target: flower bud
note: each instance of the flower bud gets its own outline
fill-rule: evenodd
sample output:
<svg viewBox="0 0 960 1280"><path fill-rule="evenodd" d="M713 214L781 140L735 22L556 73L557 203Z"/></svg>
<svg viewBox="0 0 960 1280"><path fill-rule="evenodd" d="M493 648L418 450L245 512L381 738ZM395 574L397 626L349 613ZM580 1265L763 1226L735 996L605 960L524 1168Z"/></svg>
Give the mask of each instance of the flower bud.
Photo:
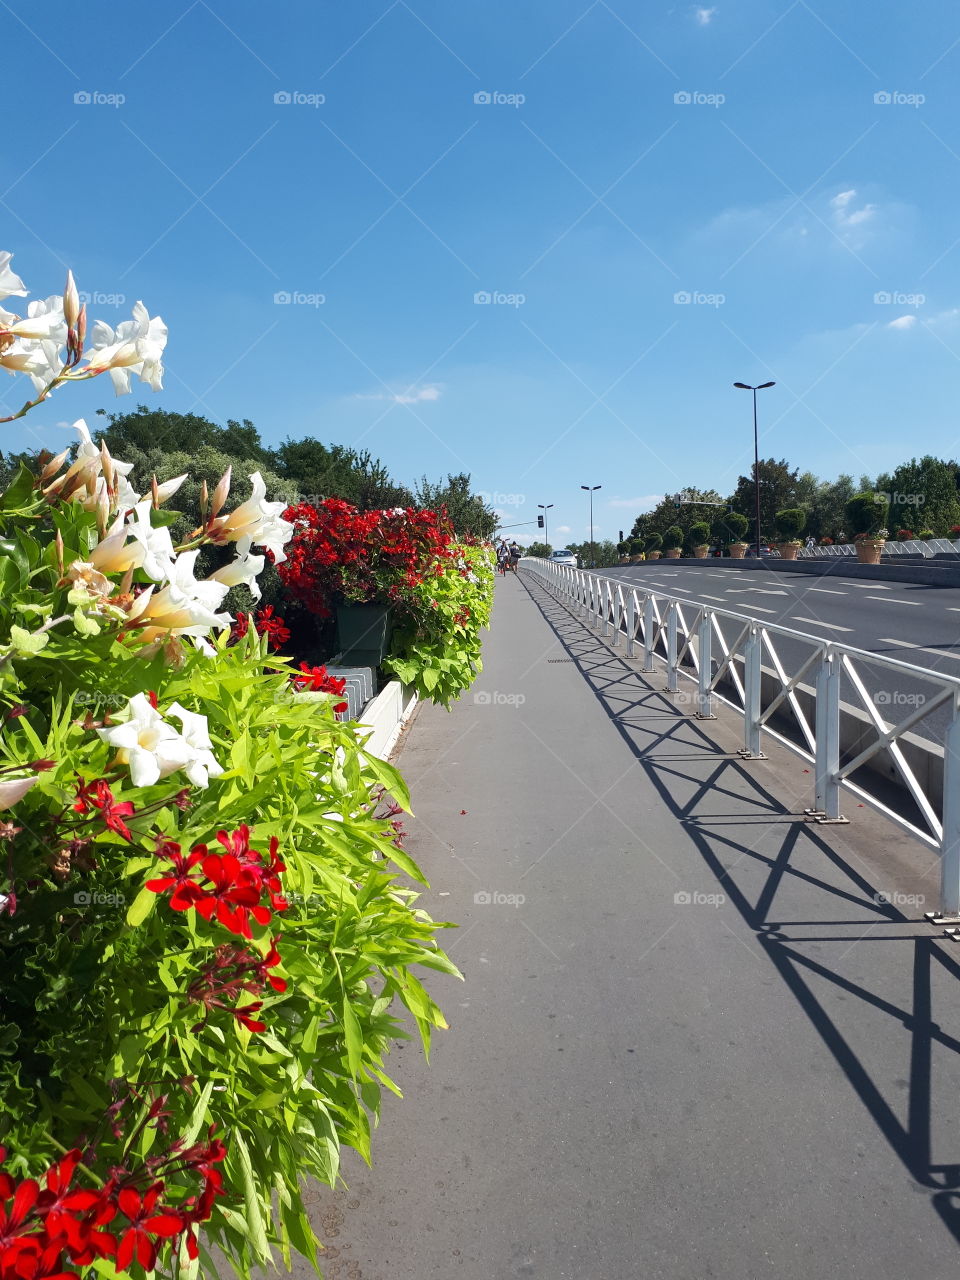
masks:
<svg viewBox="0 0 960 1280"><path fill-rule="evenodd" d="M206 513L209 502L209 497L207 483L203 479L201 487L199 502L201 515L202 520L206 518Z"/></svg>
<svg viewBox="0 0 960 1280"><path fill-rule="evenodd" d="M80 305L79 296L71 270L68 269L67 278L63 296L63 310L66 323L70 329L75 329L80 312Z"/></svg>
<svg viewBox="0 0 960 1280"><path fill-rule="evenodd" d="M69 455L70 450L69 447L46 463L40 474L40 479L43 483L48 480L58 472L66 459Z"/></svg>
<svg viewBox="0 0 960 1280"><path fill-rule="evenodd" d="M84 303L81 307L78 318L76 327L78 350L82 353L86 335L87 321L86 304Z"/></svg>
<svg viewBox="0 0 960 1280"><path fill-rule="evenodd" d="M64 544L61 532L58 527L56 535L55 544L57 563L59 572L62 578L64 571Z"/></svg>
<svg viewBox="0 0 960 1280"><path fill-rule="evenodd" d="M211 504L210 518L213 519L218 515L224 504L229 493L232 473L232 465L228 467L215 488Z"/></svg>

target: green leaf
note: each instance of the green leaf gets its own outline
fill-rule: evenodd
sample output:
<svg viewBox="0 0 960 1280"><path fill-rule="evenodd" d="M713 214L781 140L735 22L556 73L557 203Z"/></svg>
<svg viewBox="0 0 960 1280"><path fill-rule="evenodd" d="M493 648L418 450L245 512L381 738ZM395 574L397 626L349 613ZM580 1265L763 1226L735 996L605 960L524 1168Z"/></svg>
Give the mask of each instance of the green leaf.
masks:
<svg viewBox="0 0 960 1280"><path fill-rule="evenodd" d="M355 1080L362 1067L363 1045L362 1037L358 1020L351 1004L349 996L345 994L343 1002L343 1014L344 1036L349 1069Z"/></svg>
<svg viewBox="0 0 960 1280"><path fill-rule="evenodd" d="M255 1182L250 1154L243 1137L235 1130L231 1136L231 1147L236 1153L240 1168L245 1210L245 1222L248 1238L259 1260L264 1262L269 1260L270 1251L263 1218L261 1198ZM265 1194L269 1194L265 1187Z"/></svg>
<svg viewBox="0 0 960 1280"><path fill-rule="evenodd" d="M155 908L158 900L158 894L145 887L140 890L127 912L126 921L132 927L138 927L151 915Z"/></svg>
<svg viewBox="0 0 960 1280"><path fill-rule="evenodd" d="M83 636L92 636L99 635L101 631L101 627L95 619L84 614L79 604L74 611L73 618L76 631Z"/></svg>
<svg viewBox="0 0 960 1280"><path fill-rule="evenodd" d="M32 655L37 654L50 642L50 632L40 632L32 633L15 624L10 627L10 637L13 647L19 652Z"/></svg>

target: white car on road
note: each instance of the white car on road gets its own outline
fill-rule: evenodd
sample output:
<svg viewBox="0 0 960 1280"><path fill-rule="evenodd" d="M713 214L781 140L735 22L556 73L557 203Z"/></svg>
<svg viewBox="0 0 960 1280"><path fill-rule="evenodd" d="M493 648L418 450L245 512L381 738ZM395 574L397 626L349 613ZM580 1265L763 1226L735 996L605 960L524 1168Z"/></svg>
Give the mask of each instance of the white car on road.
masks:
<svg viewBox="0 0 960 1280"><path fill-rule="evenodd" d="M563 565L575 568L578 568L577 557L573 552L566 549L554 551L549 558L550 562L559 565Z"/></svg>

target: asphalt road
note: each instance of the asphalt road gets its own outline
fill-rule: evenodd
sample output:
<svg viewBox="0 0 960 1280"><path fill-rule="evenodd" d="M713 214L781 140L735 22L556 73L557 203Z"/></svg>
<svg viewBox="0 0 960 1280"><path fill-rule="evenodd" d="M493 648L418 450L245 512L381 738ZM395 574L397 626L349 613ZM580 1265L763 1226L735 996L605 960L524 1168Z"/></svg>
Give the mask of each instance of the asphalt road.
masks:
<svg viewBox="0 0 960 1280"><path fill-rule="evenodd" d="M432 879L422 903L435 917L460 924L442 939L466 978L425 975L450 1022L426 1067L415 1044L400 1049L387 1065L406 1098L385 1097L383 1123L373 1136L373 1169L348 1158L343 1189L311 1191L314 1220L329 1248L321 1263L327 1280L765 1280L903 1280L904 1275L946 1280L956 1274L960 1228L960 950L917 922L936 878L930 857L865 808L845 827L813 827L796 817L809 798L810 777L796 758L773 746L769 760L741 762L734 722L696 722L662 694L663 673L644 678L531 580L511 576L499 582L483 675L451 711L424 706L407 734L398 761L412 788L411 851ZM877 902L878 891L890 897L915 895L901 910Z"/></svg>

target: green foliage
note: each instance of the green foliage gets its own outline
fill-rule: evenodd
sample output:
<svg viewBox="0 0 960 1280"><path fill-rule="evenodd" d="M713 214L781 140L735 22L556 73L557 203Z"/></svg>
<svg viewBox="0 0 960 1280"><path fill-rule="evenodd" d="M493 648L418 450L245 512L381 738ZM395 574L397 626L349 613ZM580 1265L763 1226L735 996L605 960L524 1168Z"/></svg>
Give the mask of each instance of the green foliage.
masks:
<svg viewBox="0 0 960 1280"><path fill-rule="evenodd" d="M885 524L894 528L903 523L910 512L922 512L924 522L940 536L946 535L951 527L960 523L960 496L958 492L958 468L956 462L947 462L928 455L918 459L914 458L898 467L890 477L887 485L878 484L877 488L889 494L890 503L889 514L885 514Z"/></svg>
<svg viewBox="0 0 960 1280"><path fill-rule="evenodd" d="M787 508L775 512L775 526L778 537L785 542L795 541L806 525L806 511L801 508Z"/></svg>
<svg viewBox="0 0 960 1280"><path fill-rule="evenodd" d="M859 533L874 534L883 526L887 508L883 495L870 492L860 494L850 499L846 505L846 516L847 522L854 535Z"/></svg>
<svg viewBox="0 0 960 1280"><path fill-rule="evenodd" d="M549 544L542 542L533 542L526 548L526 555L545 558L550 556L552 549Z"/></svg>
<svg viewBox="0 0 960 1280"><path fill-rule="evenodd" d="M413 1019L425 1049L444 1019L416 974L418 968L458 975L435 941L437 926L419 907L411 882L424 879L380 809L384 792L408 810L407 789L395 768L364 752L356 726L335 720L333 694L298 692L283 665L253 632L233 647L223 631L211 655L177 639L152 650L137 645L120 606L61 574L54 538L59 532L66 567L86 558L98 540L95 517L78 503L48 504L37 497L30 473L21 469L0 499L0 783L12 776L33 777L33 786L2 815L3 892L16 891L16 911L0 913L0 1132L14 1174L34 1174L65 1149L95 1143L96 1170L140 1165L159 1140L157 1129L144 1125L118 1137L105 1118L116 1097L162 1098L170 1135L191 1142L213 1124L229 1148L224 1170L227 1193L203 1227L204 1245L219 1247L242 1277L268 1262L273 1249L315 1260L315 1245L303 1196L307 1179L336 1183L341 1146L352 1146L367 1161L383 1088L399 1091L385 1069L390 1046L405 1036L400 1017ZM235 934L194 910L178 911L146 882L170 871L162 842L176 842L187 853L248 824L255 850L278 840L287 910L255 926L247 947L264 959L278 932L285 991L265 990L260 1034L234 1018L235 997L205 1006L195 984ZM205 718L221 773L191 787L180 770L150 785L135 785L128 765L96 730L123 720L130 696L151 691L162 715L175 703ZM108 779L115 803L131 803L128 840L97 817L74 809L77 780ZM439 614L466 600L466 579L435 584ZM479 600L472 626L486 620ZM190 1185L173 1172L169 1187Z"/></svg>
<svg viewBox="0 0 960 1280"><path fill-rule="evenodd" d="M648 553L652 551L656 551L661 549L663 545L663 538L661 534L657 533L650 533L645 537L643 549Z"/></svg>
<svg viewBox="0 0 960 1280"><path fill-rule="evenodd" d="M713 526L713 536L717 542L725 545L742 542L750 523L746 517L737 511L729 510L715 518Z"/></svg>
<svg viewBox="0 0 960 1280"><path fill-rule="evenodd" d="M481 541L491 540L500 520L482 497L471 492L469 474L463 473L454 476L448 474L446 485L430 483L424 476L417 486L416 498L418 506L423 509L438 511L445 509L458 538L472 538Z"/></svg>
<svg viewBox="0 0 960 1280"><path fill-rule="evenodd" d="M645 551L645 546L644 539L638 537L631 539L629 546L629 554L638 555Z"/></svg>
<svg viewBox="0 0 960 1280"><path fill-rule="evenodd" d="M686 537L687 545L693 548L698 548L708 544L710 536L710 527L708 523L704 521L697 521L690 525Z"/></svg>
<svg viewBox="0 0 960 1280"><path fill-rule="evenodd" d="M667 527L662 536L662 545L665 550L672 550L680 548L683 545L684 535L683 529L677 524Z"/></svg>
<svg viewBox="0 0 960 1280"><path fill-rule="evenodd" d="M393 633L390 654L383 664L385 670L416 689L418 695L446 706L471 684L482 668L480 631L488 626L493 592L494 573L491 555L485 547L461 545L458 558L444 563L443 573L429 576L413 589L413 617Z"/></svg>

